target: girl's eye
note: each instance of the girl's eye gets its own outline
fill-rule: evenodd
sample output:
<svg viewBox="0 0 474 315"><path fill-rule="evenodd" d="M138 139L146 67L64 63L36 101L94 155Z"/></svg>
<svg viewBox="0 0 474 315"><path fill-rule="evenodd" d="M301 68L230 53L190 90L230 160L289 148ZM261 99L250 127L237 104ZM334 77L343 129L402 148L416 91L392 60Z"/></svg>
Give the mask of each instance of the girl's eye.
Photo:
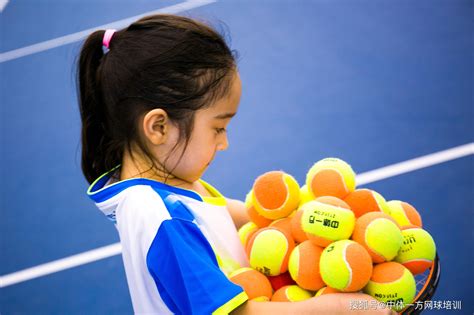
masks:
<svg viewBox="0 0 474 315"><path fill-rule="evenodd" d="M219 134L227 131L226 130L225 128L224 128L216 128L216 133Z"/></svg>

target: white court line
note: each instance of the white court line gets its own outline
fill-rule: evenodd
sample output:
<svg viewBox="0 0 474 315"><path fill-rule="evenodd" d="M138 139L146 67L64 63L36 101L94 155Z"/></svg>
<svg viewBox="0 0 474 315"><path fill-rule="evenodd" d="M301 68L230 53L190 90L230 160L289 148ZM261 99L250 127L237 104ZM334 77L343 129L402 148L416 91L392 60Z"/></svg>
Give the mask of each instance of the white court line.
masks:
<svg viewBox="0 0 474 315"><path fill-rule="evenodd" d="M50 274L68 269L85 264L117 255L121 254L122 247L120 243L113 244L71 256L54 261L16 272L0 277L0 288L8 286Z"/></svg>
<svg viewBox="0 0 474 315"><path fill-rule="evenodd" d="M99 26L75 33L67 35L35 44L6 52L0 54L0 63L12 60L29 55L44 51L79 41L86 37L94 31L104 29L119 29L125 27L139 19L145 16L162 13L175 14L195 8L216 2L218 0L189 0L187 1L153 11L148 12L125 19Z"/></svg>
<svg viewBox="0 0 474 315"><path fill-rule="evenodd" d="M474 142L461 146L420 157L370 171L357 175L356 180L357 185L362 185L402 174L424 168L445 162L466 156L474 154Z"/></svg>
<svg viewBox="0 0 474 315"><path fill-rule="evenodd" d="M111 245L100 248L33 267L9 274L0 277L0 288L8 286L57 272L117 255L121 254L121 246L119 242ZM369 183L395 176L452 160L474 154L474 142L461 146L431 154L367 172L357 175L357 183L360 185Z"/></svg>
<svg viewBox="0 0 474 315"><path fill-rule="evenodd" d="M0 12L3 12L4 8L5 8L9 1L10 0L0 0Z"/></svg>

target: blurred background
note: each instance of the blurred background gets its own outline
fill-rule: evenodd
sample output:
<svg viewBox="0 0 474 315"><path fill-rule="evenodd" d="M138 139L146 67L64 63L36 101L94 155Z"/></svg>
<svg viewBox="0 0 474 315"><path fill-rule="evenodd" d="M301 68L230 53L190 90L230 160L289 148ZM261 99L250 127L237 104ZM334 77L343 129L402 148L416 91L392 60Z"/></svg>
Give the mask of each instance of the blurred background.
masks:
<svg viewBox="0 0 474 315"><path fill-rule="evenodd" d="M271 170L283 170L291 174L303 185L306 173L314 162L326 157L339 157L350 163L358 174L448 150L452 155L427 167L417 162L410 172L365 182L364 186L376 190L388 200L399 199L413 204L422 215L425 229L433 235L441 260L442 276L434 301L461 301L462 313L473 314L472 289L474 184L473 145L473 40L474 2L466 0L430 0L408 1L370 0L178 1L2 0L0 18L1 140L0 169L1 173L0 238L0 313L5 314L122 314L133 313L115 228L86 196L87 184L80 170L80 122L75 90L75 63L83 38L94 29L110 23L119 28L125 27L140 15L159 11L179 14L204 20L225 31L231 47L240 52L239 69L243 84L243 94L239 112L229 125L229 150L219 153L204 178L229 197L243 200L257 176Z"/></svg>

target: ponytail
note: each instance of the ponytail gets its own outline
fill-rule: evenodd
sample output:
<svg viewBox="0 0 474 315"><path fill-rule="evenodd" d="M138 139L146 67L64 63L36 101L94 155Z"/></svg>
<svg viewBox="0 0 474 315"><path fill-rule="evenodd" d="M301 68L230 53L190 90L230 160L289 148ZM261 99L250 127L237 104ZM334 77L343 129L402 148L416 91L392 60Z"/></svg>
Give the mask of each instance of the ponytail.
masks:
<svg viewBox="0 0 474 315"><path fill-rule="evenodd" d="M101 82L101 61L105 57L102 46L102 41L105 31L101 30L93 33L86 40L82 48L78 64L78 88L79 106L82 123L81 139L82 147L81 167L85 177L90 184L99 176L111 169L109 163L116 165L120 163L120 160L108 161L111 159L107 155L107 146L112 140L107 132L106 125L106 105L103 98Z"/></svg>

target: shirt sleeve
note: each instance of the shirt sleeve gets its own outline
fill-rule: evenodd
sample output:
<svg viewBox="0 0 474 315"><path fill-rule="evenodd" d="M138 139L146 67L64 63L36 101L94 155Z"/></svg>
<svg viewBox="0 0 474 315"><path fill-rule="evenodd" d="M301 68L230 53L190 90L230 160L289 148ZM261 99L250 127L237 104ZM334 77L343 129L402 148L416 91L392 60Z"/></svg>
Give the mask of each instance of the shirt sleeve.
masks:
<svg viewBox="0 0 474 315"><path fill-rule="evenodd" d="M154 280L161 297L171 311L177 314L227 314L249 299L242 288L231 282L219 268L215 255L209 243L195 223L186 220L173 218L162 222L147 254L146 261L148 269Z"/></svg>

